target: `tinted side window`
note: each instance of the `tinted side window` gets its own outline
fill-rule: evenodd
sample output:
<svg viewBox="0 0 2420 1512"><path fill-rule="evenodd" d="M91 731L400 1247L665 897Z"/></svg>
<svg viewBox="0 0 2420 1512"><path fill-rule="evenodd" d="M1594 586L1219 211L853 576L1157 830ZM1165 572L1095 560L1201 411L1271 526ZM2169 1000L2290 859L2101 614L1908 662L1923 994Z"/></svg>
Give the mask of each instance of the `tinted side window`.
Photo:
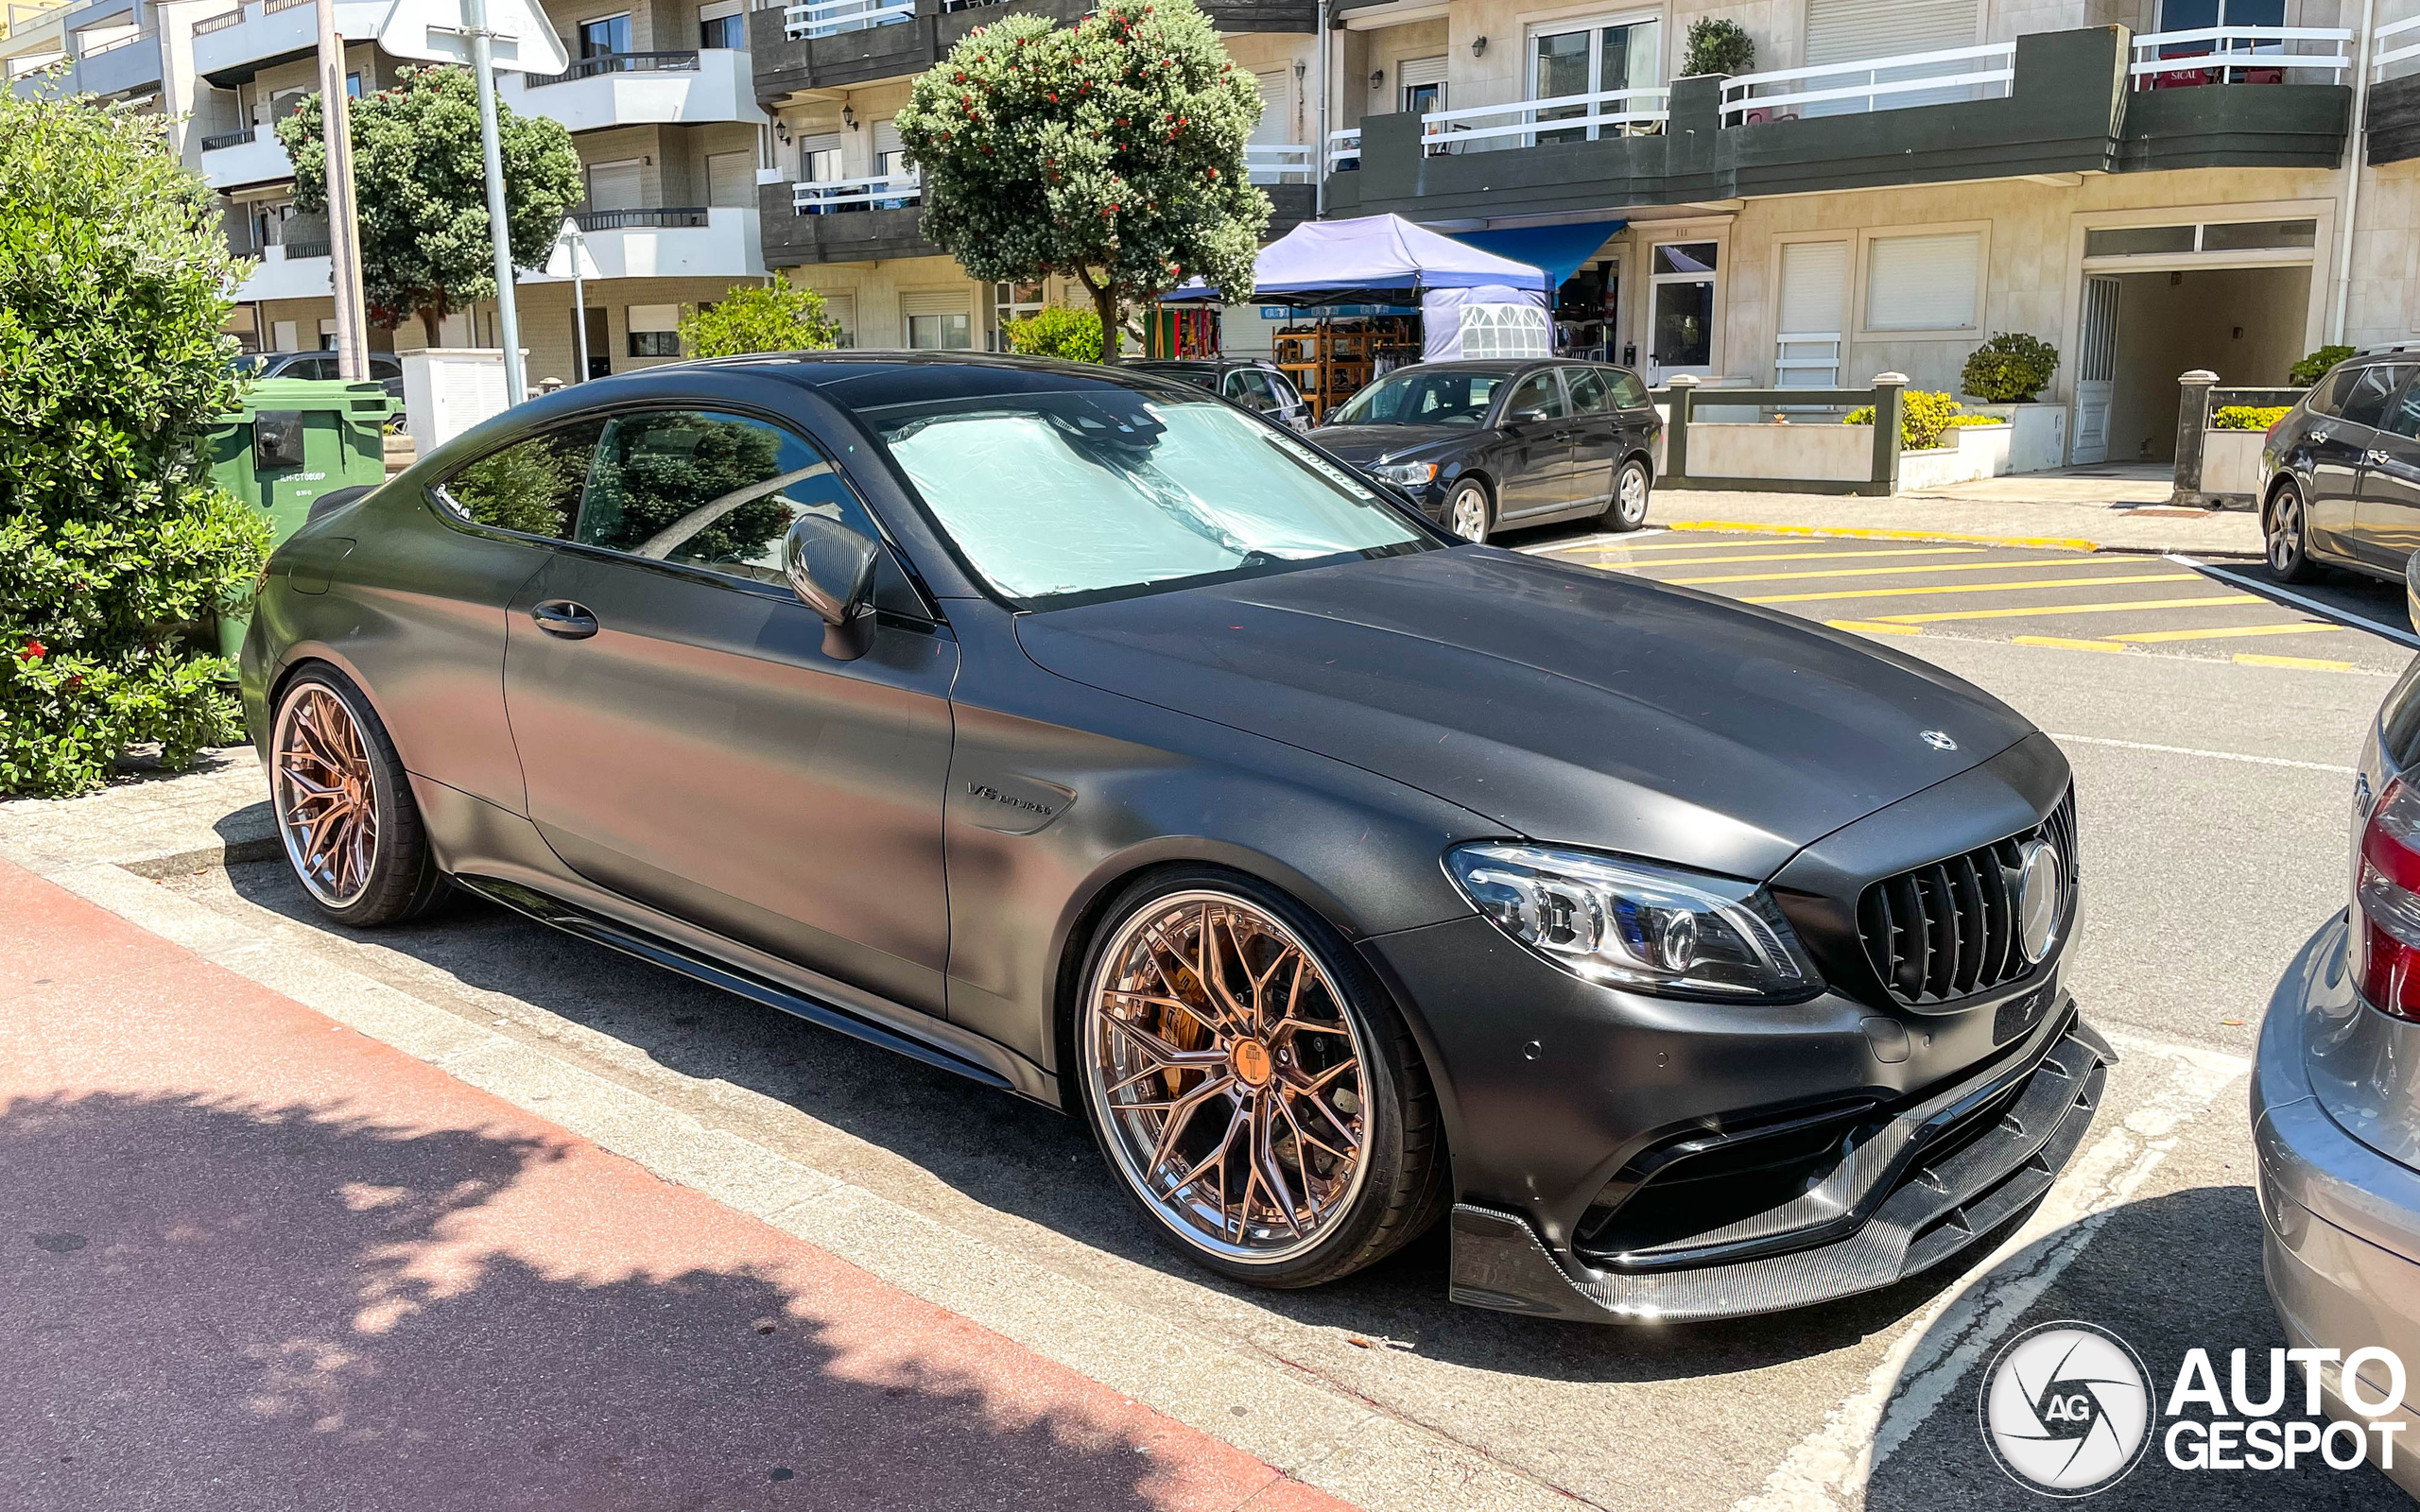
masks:
<svg viewBox="0 0 2420 1512"><path fill-rule="evenodd" d="M373 354L369 359L371 378L379 380L402 377L400 362L395 358Z"/></svg>
<svg viewBox="0 0 2420 1512"><path fill-rule="evenodd" d="M863 506L821 453L804 438L763 421L718 413L678 409L615 417L605 428L575 539L579 542L646 558L704 568L770 585L784 585L780 547L792 522L812 512L841 522L877 541L882 537Z"/></svg>
<svg viewBox="0 0 2420 1512"><path fill-rule="evenodd" d="M481 524L549 537L567 538L579 509L581 490L604 421L579 421L512 443L461 468L434 490L442 502L461 516Z"/></svg>
<svg viewBox="0 0 2420 1512"><path fill-rule="evenodd" d="M1542 411L1547 420L1562 419L1564 414L1563 396L1554 372L1548 369L1535 373L1521 381L1510 396L1503 413L1506 421L1510 422L1513 416L1524 410L1533 409Z"/></svg>
<svg viewBox="0 0 2420 1512"><path fill-rule="evenodd" d="M1302 402L1299 394L1287 378L1279 374L1264 374L1264 379L1269 384L1275 398L1281 407L1291 407L1299 405Z"/></svg>
<svg viewBox="0 0 2420 1512"><path fill-rule="evenodd" d="M2394 435L2408 438L2420 438L2420 381L2410 381L2387 408L2381 428Z"/></svg>
<svg viewBox="0 0 2420 1512"><path fill-rule="evenodd" d="M1574 415L1592 415L1604 413L1609 405L1609 389L1603 376L1596 369L1575 368L1564 371Z"/></svg>
<svg viewBox="0 0 2420 1512"><path fill-rule="evenodd" d="M2344 391L2339 412L2345 421L2375 426L2382 423L2388 401L2413 370L2410 368L2380 364L2360 369Z"/></svg>
<svg viewBox="0 0 2420 1512"><path fill-rule="evenodd" d="M1231 376L1235 398L1246 406L1256 411L1267 412L1276 408L1278 404L1265 374L1255 369L1236 369Z"/></svg>
<svg viewBox="0 0 2420 1512"><path fill-rule="evenodd" d="M2310 414L2332 417L2339 413L2341 398L2354 373L2353 369L2340 368L2325 375L2309 391L2306 398L2306 409Z"/></svg>
<svg viewBox="0 0 2420 1512"><path fill-rule="evenodd" d="M1651 397L1645 384L1635 373L1623 369L1607 369L1615 403L1622 408L1642 408L1651 404Z"/></svg>

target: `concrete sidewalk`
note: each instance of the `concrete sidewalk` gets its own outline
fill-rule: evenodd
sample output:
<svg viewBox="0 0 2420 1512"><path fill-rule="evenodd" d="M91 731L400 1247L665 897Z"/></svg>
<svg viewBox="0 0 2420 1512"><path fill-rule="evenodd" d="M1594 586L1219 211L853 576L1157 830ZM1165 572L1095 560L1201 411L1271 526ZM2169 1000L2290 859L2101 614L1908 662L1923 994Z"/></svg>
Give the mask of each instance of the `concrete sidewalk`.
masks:
<svg viewBox="0 0 2420 1512"><path fill-rule="evenodd" d="M0 1503L30 1506L410 1509L890 1507L1334 1508L1344 1504L1099 1383L196 955L14 866L0 862L0 1393L15 1409L0 1420Z"/></svg>
<svg viewBox="0 0 2420 1512"><path fill-rule="evenodd" d="M2169 486L2162 480L2133 475L2140 469L2071 469L2050 473L2018 474L1945 488L1934 492L1871 499L1812 493L1669 490L1656 493L1650 523L1675 526L1898 535L2105 550L2257 558L2263 551L2259 519L2252 509L2180 510L2165 506Z"/></svg>

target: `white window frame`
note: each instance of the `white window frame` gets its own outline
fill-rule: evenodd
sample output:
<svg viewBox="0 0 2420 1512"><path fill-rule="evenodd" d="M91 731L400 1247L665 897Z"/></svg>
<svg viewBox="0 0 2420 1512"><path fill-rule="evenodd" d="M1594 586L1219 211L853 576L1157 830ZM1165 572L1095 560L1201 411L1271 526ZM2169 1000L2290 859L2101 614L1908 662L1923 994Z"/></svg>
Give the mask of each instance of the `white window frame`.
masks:
<svg viewBox="0 0 2420 1512"><path fill-rule="evenodd" d="M1993 222L1987 220L1861 228L1852 272L1855 339L1861 342L1953 341L1975 342L1983 339L1990 286ZM1977 233L1977 264L1973 304L1968 324L1950 328L1876 329L1870 325L1869 299L1871 288L1873 244L1877 241L1904 237L1956 235Z"/></svg>
<svg viewBox="0 0 2420 1512"><path fill-rule="evenodd" d="M1583 11L1564 16L1525 20L1522 37L1523 56L1522 77L1526 99L1541 98L1534 43L1541 35L1556 35L1586 29L1594 31L1651 22L1658 26L1653 78L1629 84L1631 89L1654 89L1667 85L1671 65L1671 16L1660 9L1634 9L1616 12ZM1601 93L1606 87L1601 78L1602 50L1600 42L1590 46L1588 94ZM1540 123L1541 129L1559 129L1555 123Z"/></svg>
<svg viewBox="0 0 2420 1512"><path fill-rule="evenodd" d="M1852 233L1843 230L1782 233L1773 236L1769 284L1769 307L1772 312L1773 387L1794 387L1786 378L1781 354L1784 335L1795 335L1803 341L1814 333L1785 333L1780 326L1784 317L1784 246L1805 243L1833 243L1845 245L1841 293L1843 329L1836 335L1832 382L1796 387L1839 387L1846 366L1852 326L1856 323L1855 275L1858 258ZM1821 365L1797 360L1789 370L1808 370Z"/></svg>
<svg viewBox="0 0 2420 1512"><path fill-rule="evenodd" d="M1727 232L1683 227L1669 231L1658 226L1651 236L1642 239L1641 266L1647 276L1641 281L1647 295L1641 302L1640 370L1652 385L1680 372L1709 378L1719 373L1723 366L1723 337L1727 324L1726 275L1731 266L1732 250ZM1661 247L1710 242L1717 248L1712 297L1713 325L1708 343L1709 361L1705 365L1663 368L1653 353L1656 289L1661 284L1703 282L1706 275L1688 273L1656 273L1653 253Z"/></svg>

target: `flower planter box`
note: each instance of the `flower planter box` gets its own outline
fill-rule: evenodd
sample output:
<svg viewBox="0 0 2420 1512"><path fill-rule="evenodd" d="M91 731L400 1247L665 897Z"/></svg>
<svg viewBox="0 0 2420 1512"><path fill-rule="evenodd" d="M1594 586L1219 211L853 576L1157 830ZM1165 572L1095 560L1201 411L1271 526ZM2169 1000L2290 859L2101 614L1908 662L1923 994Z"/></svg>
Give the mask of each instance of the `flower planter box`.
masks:
<svg viewBox="0 0 2420 1512"><path fill-rule="evenodd" d="M1996 404L1961 396L1961 404L1965 413L1984 415L2008 421L2014 427L2004 472L2025 472L2054 469L2066 465L2067 405L2036 401L2019 404Z"/></svg>

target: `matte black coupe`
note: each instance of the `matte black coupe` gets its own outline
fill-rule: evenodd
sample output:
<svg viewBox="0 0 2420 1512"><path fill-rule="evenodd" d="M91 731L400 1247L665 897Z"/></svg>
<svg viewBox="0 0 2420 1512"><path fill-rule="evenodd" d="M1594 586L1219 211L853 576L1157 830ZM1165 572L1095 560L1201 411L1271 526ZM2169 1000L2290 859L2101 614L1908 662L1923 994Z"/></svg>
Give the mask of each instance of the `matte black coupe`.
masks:
<svg viewBox="0 0 2420 1512"><path fill-rule="evenodd" d="M1450 1212L1456 1298L1541 1315L1630 1321L1766 1312L1876 1287L1969 1249L2041 1194L2090 1125L2108 1057L2059 977L2077 906L2069 770L2049 738L1959 679L1835 631L1672 588L1455 541L1288 430L1187 386L1117 369L963 355L840 353L664 367L538 398L445 445L379 490L328 505L274 555L242 656L243 692L292 869L326 918L360 926L410 919L458 887L670 969L1084 1119L1150 1227L1204 1267L1269 1286L1322 1283L1373 1263Z"/></svg>
<svg viewBox="0 0 2420 1512"><path fill-rule="evenodd" d="M1634 531L1646 523L1654 473L1653 446L1662 423L1641 379L1625 368L1559 361L1473 361L1423 364L1397 370L1354 395L1316 434L1319 444L1413 499L1426 515L1463 540L1480 543L1503 527L1598 517L1610 531Z"/></svg>

